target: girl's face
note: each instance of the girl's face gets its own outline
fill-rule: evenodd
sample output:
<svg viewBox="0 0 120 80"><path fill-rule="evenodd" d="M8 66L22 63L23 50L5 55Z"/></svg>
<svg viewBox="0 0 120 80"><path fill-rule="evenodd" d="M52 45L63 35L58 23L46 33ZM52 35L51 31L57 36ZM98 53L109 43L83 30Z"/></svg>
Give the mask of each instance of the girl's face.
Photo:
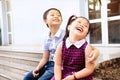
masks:
<svg viewBox="0 0 120 80"><path fill-rule="evenodd" d="M56 10L50 10L48 13L47 17L45 21L46 25L47 23L49 27L53 26L51 25L60 26L62 22L62 17L58 11Z"/></svg>
<svg viewBox="0 0 120 80"><path fill-rule="evenodd" d="M89 23L86 19L82 18L77 18L76 20L71 23L68 27L68 29L70 33L70 34L74 34L81 37L81 38L85 38L87 35L89 28Z"/></svg>

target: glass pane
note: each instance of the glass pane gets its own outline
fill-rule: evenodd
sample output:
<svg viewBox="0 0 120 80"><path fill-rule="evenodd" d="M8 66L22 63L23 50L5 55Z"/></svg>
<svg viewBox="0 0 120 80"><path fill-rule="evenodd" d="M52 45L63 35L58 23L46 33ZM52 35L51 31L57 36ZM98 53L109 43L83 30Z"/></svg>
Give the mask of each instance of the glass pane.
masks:
<svg viewBox="0 0 120 80"><path fill-rule="evenodd" d="M88 5L89 9L88 7L89 11L89 19L97 19L101 17L101 8L99 0L89 0L88 3L89 7Z"/></svg>
<svg viewBox="0 0 120 80"><path fill-rule="evenodd" d="M109 39L109 43L120 43L120 20L116 20L112 21L109 21L108 24L108 29Z"/></svg>
<svg viewBox="0 0 120 80"><path fill-rule="evenodd" d="M101 23L94 23L90 24L90 43L94 44L98 44L102 43L101 30Z"/></svg>
<svg viewBox="0 0 120 80"><path fill-rule="evenodd" d="M108 0L107 9L109 18L111 16L115 16L120 15L120 0Z"/></svg>

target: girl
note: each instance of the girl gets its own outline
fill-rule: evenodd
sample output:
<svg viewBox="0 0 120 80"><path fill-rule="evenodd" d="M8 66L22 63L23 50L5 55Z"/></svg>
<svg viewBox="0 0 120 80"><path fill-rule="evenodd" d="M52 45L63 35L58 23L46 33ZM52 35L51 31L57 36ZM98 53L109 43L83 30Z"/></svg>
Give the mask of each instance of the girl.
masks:
<svg viewBox="0 0 120 80"><path fill-rule="evenodd" d="M87 35L90 29L89 25L89 21L84 17L77 17L73 15L73 16L70 17L68 23L66 27L66 32L65 36L63 40L58 46L56 51L55 66L54 68L55 80L92 80L92 76L94 69L94 67L95 63L93 62L94 63L89 62L87 58L88 58L93 48L93 47L89 45L85 39L85 38ZM97 57L98 56L94 57L97 58Z"/></svg>

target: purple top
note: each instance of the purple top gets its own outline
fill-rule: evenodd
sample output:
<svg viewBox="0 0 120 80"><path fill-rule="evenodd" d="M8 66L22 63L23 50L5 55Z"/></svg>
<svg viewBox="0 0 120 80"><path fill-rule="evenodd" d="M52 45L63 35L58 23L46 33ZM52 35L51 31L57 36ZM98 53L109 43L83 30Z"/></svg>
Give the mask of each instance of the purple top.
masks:
<svg viewBox="0 0 120 80"><path fill-rule="evenodd" d="M72 74L72 72L76 72L82 70L84 67L85 69L85 49L88 43L85 41L83 45L79 48L78 49L75 45L71 45L68 49L66 46L65 40L64 42L63 40L62 51L62 63L63 61L62 65L63 63L62 77L62 78L66 78L65 77ZM92 74L84 78L80 79L77 80L92 80L93 78L92 79Z"/></svg>

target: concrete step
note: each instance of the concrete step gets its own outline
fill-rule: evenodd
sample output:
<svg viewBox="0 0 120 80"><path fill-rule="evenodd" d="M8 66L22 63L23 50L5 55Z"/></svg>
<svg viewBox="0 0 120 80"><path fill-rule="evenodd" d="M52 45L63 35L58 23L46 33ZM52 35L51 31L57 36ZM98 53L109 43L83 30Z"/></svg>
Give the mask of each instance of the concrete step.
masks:
<svg viewBox="0 0 120 80"><path fill-rule="evenodd" d="M0 74L0 80L11 80L11 77L9 75L7 76L1 73Z"/></svg>
<svg viewBox="0 0 120 80"><path fill-rule="evenodd" d="M32 66L37 66L40 60L40 58L36 58L32 57L34 58L30 57L24 56L25 52L23 55L23 56L14 55L10 55L5 53L4 54L0 54L0 59L3 60L16 63L28 65L29 67L29 65ZM35 55L35 54L34 53L34 55Z"/></svg>
<svg viewBox="0 0 120 80"><path fill-rule="evenodd" d="M7 60L7 61L3 59L3 60L0 60L0 74L1 72L0 76L0 80L5 80L3 79L8 80L23 80L21 78L28 72L34 69L36 66L32 66L24 64L12 62L9 60ZM20 76L18 75L22 76L16 79L15 77ZM3 71L6 70L6 72ZM7 72L8 74L6 74ZM1 56L0 58L1 59ZM8 72L9 72L10 73L8 73Z"/></svg>
<svg viewBox="0 0 120 80"><path fill-rule="evenodd" d="M6 70L10 72L17 73L17 74L26 75L24 74L28 71L19 69L18 68L5 65L0 64L0 69Z"/></svg>
<svg viewBox="0 0 120 80"><path fill-rule="evenodd" d="M2 65L14 68L21 70L27 71L31 70L36 66L33 66L22 64L12 62L3 60L0 60L0 65Z"/></svg>
<svg viewBox="0 0 120 80"><path fill-rule="evenodd" d="M21 51L12 51L8 50L10 51L6 50L0 50L0 54L7 54L12 55L23 56L24 58L24 56L28 57L37 58L41 58L42 57L42 53L34 52Z"/></svg>
<svg viewBox="0 0 120 80"><path fill-rule="evenodd" d="M1 69L0 70L0 77L1 75L0 80L23 80L23 75L18 74L8 71L4 69L5 70Z"/></svg>
<svg viewBox="0 0 120 80"><path fill-rule="evenodd" d="M13 51L9 50L5 50L1 49L3 50L0 49L0 80L23 80L24 75L28 72L34 69L38 64L42 56L42 53L36 52L32 51L34 52L24 51L18 51L20 50L16 51L12 50Z"/></svg>

